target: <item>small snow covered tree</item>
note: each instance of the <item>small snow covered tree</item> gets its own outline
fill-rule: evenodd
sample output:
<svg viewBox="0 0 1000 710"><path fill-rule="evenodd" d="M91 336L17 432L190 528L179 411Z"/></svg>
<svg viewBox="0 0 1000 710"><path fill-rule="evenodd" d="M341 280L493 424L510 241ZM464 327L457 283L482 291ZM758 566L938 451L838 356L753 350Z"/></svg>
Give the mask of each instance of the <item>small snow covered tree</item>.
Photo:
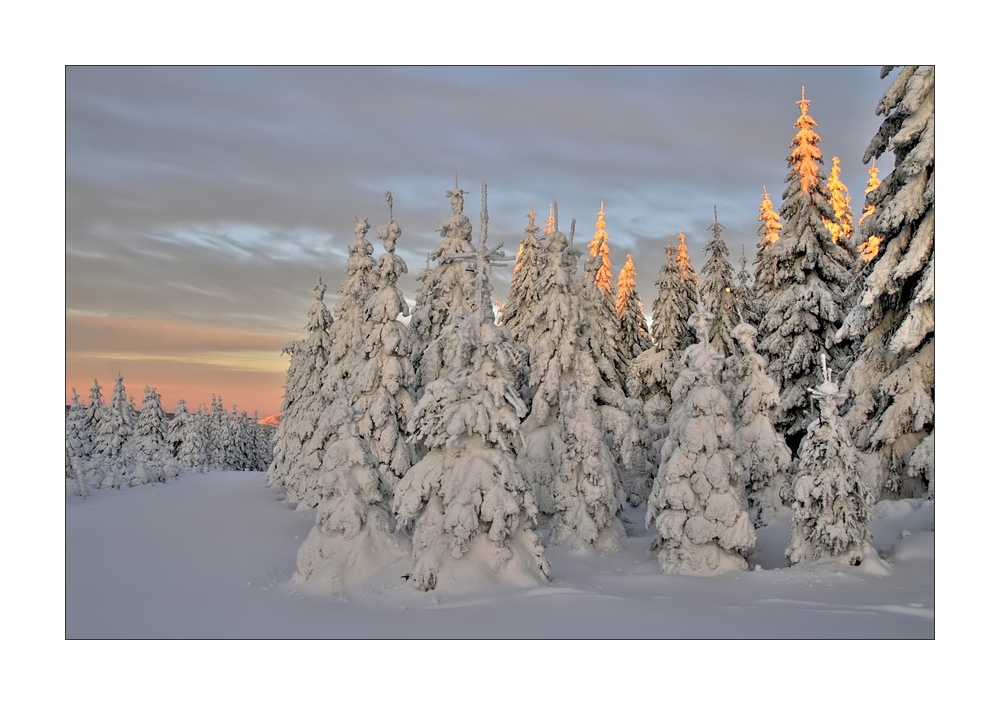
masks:
<svg viewBox="0 0 1000 710"><path fill-rule="evenodd" d="M861 450L877 457L876 478L871 484L878 492L904 496L925 495L932 486L934 433L934 83L934 66L908 66L899 70L876 109L886 118L863 157L866 162L890 149L896 157L893 171L865 201L876 208L859 228L863 236L880 238L877 254L867 265L861 293L837 337L857 344L857 357L845 377L844 385L850 400L845 418ZM883 78L894 69L886 66Z"/></svg>
<svg viewBox="0 0 1000 710"><path fill-rule="evenodd" d="M367 443L358 432L357 423L361 413L353 408L334 404L326 415L328 420L336 429L324 453L316 484L319 498L315 524L298 551L296 572L293 581L318 591L343 593L369 579L383 568L404 557L407 552L407 542L393 532L389 512L391 505L394 479L388 479L382 475Z"/></svg>
<svg viewBox="0 0 1000 710"><path fill-rule="evenodd" d="M648 330L643 312L643 306L636 287L634 262L631 254L627 254L625 264L618 276L615 306L619 329L619 354L626 367L636 357L652 345L652 339Z"/></svg>
<svg viewBox="0 0 1000 710"><path fill-rule="evenodd" d="M820 560L834 560L857 566L867 556L878 556L870 544L871 534L868 525L874 497L864 480L861 458L851 439L848 429L836 412L844 398L833 381L823 359L823 383L816 389L810 389L810 394L818 400L820 416L810 424L798 452L798 466L792 485L792 506L793 514L791 540L785 554L791 564Z"/></svg>
<svg viewBox="0 0 1000 710"><path fill-rule="evenodd" d="M816 123L808 113L809 102L803 89L799 117L795 124L798 131L792 143L781 215L786 220L780 239L771 246L769 257L774 268L774 283L764 283L765 293L761 300L767 304L759 329L760 340L758 349L769 363L769 373L779 385L782 401L776 424L793 451L814 416L813 406L807 390L820 359L825 355L835 369L841 370L847 366L848 348L833 341L842 322L848 305L844 291L850 279L855 257L847 246L833 241L823 219L835 220L821 166L820 136L815 132Z"/></svg>
<svg viewBox="0 0 1000 710"><path fill-rule="evenodd" d="M314 291L316 300L308 312L306 328L308 334L306 339L287 344L282 352L290 355L281 410L282 417L275 433L274 454L268 469L267 485L286 487L286 495L295 493L295 487L289 484L298 479L306 454L304 449L315 430L324 405L322 394L324 372L330 361L331 337L330 330L335 321L323 301L327 288L319 275ZM358 220L358 230L364 228L368 223Z"/></svg>
<svg viewBox="0 0 1000 710"><path fill-rule="evenodd" d="M692 319L700 340L685 351L683 358L685 367L678 376L671 396L676 404L671 417L669 434L661 453L661 464L648 502L646 526L655 525L656 535L652 548L657 551L662 571L666 573L697 575L715 575L747 569L746 559L756 542L756 536L748 513L744 489L744 473L733 450L734 420L731 404L722 387L720 378L724 356L708 343L711 314L700 303Z"/></svg>
<svg viewBox="0 0 1000 710"><path fill-rule="evenodd" d="M411 360L415 337L409 324L400 319L409 315L409 308L397 284L399 277L408 272L405 262L395 251L397 241L401 235L399 224L392 218L392 196L386 191L386 198L389 209L389 222L377 229L386 251L378 260L374 276L374 291L365 307L364 317L366 336L363 347L364 359L356 376L351 405L362 413L358 424L360 435L368 441L382 476L394 485L415 462L415 452L406 435L407 425L413 411L416 379Z"/></svg>
<svg viewBox="0 0 1000 710"><path fill-rule="evenodd" d="M709 255L701 273L699 296L713 317L708 342L726 357L736 354L737 348L732 338L731 331L739 322L735 307L735 286L732 267L728 259L728 249L721 235L724 228L718 221L716 209L715 219L710 229L714 235L704 250Z"/></svg>
<svg viewBox="0 0 1000 710"><path fill-rule="evenodd" d="M735 282L734 297L737 314L744 322L756 326L759 321L760 315L756 299L754 286L750 275L746 267L747 261L744 248L740 261L740 269L736 276Z"/></svg>
<svg viewBox="0 0 1000 710"><path fill-rule="evenodd" d="M525 235L520 244L513 269L511 284L508 293L507 301L504 305L501 323L508 327L516 340L523 343L533 307L539 298L538 286L541 276L540 272L544 262L544 254L537 236L539 228L535 223L536 214L532 206L528 214L529 222L524 231Z"/></svg>
<svg viewBox="0 0 1000 710"><path fill-rule="evenodd" d="M782 226L780 217L774 209L773 204L765 186L758 219L761 223L758 230L757 253L755 257L754 293L758 317L757 321L747 321L759 326L759 321L768 306L768 298L774 294L776 288L775 265L771 248L779 239Z"/></svg>
<svg viewBox="0 0 1000 710"><path fill-rule="evenodd" d="M129 480L129 485L138 485L153 482L161 482L166 480L167 453L167 430L165 414L162 408L160 396L153 387L146 386L143 402L137 422L134 439L135 461Z"/></svg>
<svg viewBox="0 0 1000 710"><path fill-rule="evenodd" d="M765 361L755 350L756 329L748 323L742 323L733 328L732 337L742 351L728 360L723 379L731 391L730 397L735 411L735 431L733 441L733 449L746 477L745 484L750 515L755 527L761 527L786 514L789 491L789 472L792 455L783 437L777 433L773 424L773 418L780 404L780 393L774 380L767 374Z"/></svg>
<svg viewBox="0 0 1000 710"><path fill-rule="evenodd" d="M103 469L105 465L99 451L99 439L106 408L103 400L101 387L97 379L94 379L89 395L89 402L86 408L84 425L91 438L91 456L90 465L86 474L86 481L89 486L100 486L104 477Z"/></svg>
<svg viewBox="0 0 1000 710"><path fill-rule="evenodd" d="M90 432L87 428L86 410L80 402L75 387L72 391L72 399L66 423L66 452L68 468L67 476L76 494L85 497L87 493L86 475L91 464L93 448L93 440Z"/></svg>
<svg viewBox="0 0 1000 710"><path fill-rule="evenodd" d="M132 444L133 429L131 425L132 417L131 406L128 401L122 375L118 374L110 401L101 418L101 427L95 439L95 455L102 468L102 479L99 484L103 488L120 488L132 466L134 458Z"/></svg>
<svg viewBox="0 0 1000 710"><path fill-rule="evenodd" d="M506 259L501 253L486 250L486 187L484 183L480 245L477 253L441 251L437 257L441 266L463 265L452 273L463 274L462 292L480 295L467 300L446 325L424 358L432 359L426 371L439 374L428 383L414 410L411 427L415 437L427 450L427 454L407 472L397 486L394 509L399 525L412 530L413 564L407 578L421 591L445 586L464 588L484 582L520 587L533 586L548 579L548 562L532 527L537 510L530 488L516 465L515 446L526 410L515 381L515 370L522 356L508 329L493 322L487 265Z"/></svg>
<svg viewBox="0 0 1000 710"><path fill-rule="evenodd" d="M184 470L204 473L207 469L207 417L204 407L200 406L193 414L187 410L185 401L181 399L178 404L174 418L171 422L168 435L171 443L179 441L176 450L176 457L179 467Z"/></svg>

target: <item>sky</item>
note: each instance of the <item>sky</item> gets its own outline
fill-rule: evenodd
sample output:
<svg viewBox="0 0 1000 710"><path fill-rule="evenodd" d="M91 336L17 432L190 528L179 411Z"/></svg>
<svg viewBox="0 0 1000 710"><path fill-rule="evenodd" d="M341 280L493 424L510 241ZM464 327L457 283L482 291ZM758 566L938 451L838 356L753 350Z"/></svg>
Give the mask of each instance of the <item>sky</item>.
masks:
<svg viewBox="0 0 1000 710"><path fill-rule="evenodd" d="M225 405L265 416L279 413L288 360L281 347L302 336L318 274L329 286L325 302L332 308L357 216L369 219L376 258L383 252L374 230L388 219L385 191L393 193L393 214L403 230L397 248L410 270L399 286L412 300L418 274L440 238L433 229L451 213L446 193L457 182L466 191L465 210L479 235L482 183L488 184L489 244L514 255L533 207L542 226L554 202L565 234L576 219L576 244L589 243L603 201L615 276L632 253L648 317L667 241L683 231L696 270L702 266L716 210L735 270L744 252L752 274L760 203L765 187L779 209L803 86L820 136L826 174L838 155L856 216L860 213L869 172L862 155L882 121L875 109L892 76L881 80L878 66L411 67L69 66L65 70L65 235L66 401L74 387L85 404L95 377L107 401L118 373L139 405L146 385L155 387L169 412L183 396L191 409L219 394ZM494 298L505 300L511 270L497 267L493 273ZM887 154L877 162L883 179L893 167Z"/></svg>

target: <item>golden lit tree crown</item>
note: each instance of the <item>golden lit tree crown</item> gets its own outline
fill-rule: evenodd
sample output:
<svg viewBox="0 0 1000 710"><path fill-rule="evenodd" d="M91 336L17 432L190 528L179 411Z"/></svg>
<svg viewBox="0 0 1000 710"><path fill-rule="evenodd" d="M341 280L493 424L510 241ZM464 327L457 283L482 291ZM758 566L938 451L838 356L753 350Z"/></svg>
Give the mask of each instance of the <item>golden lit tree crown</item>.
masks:
<svg viewBox="0 0 1000 710"><path fill-rule="evenodd" d="M556 231L555 222L555 218L554 213L553 206L554 205L550 204L550 208L549 215L547 219L545 229L544 227L543 235L547 236L552 234Z"/></svg>
<svg viewBox="0 0 1000 710"><path fill-rule="evenodd" d="M767 249L778 240L782 225L778 214L775 210L765 185L759 212L758 220L762 223L758 231L760 238L757 244L759 248Z"/></svg>
<svg viewBox="0 0 1000 710"><path fill-rule="evenodd" d="M815 131L816 122L808 113L810 101L805 98L805 90L803 85L802 90L802 98L797 103L800 108L800 115L794 126L799 129L791 144L792 151L789 160L789 167L794 167L799 177L803 192L810 193L820 182L820 170L819 163L822 159L822 154L818 146L821 139Z"/></svg>
<svg viewBox="0 0 1000 710"><path fill-rule="evenodd" d="M826 183L831 195L830 203L834 210L835 220L823 219L824 223L830 232L832 238L835 243L842 241L846 243L853 233L853 217L850 206L850 197L846 186L841 179L840 158L835 156L832 160L830 175Z"/></svg>
<svg viewBox="0 0 1000 710"><path fill-rule="evenodd" d="M857 249L863 262L867 264L874 259L878 253L883 237L873 234L860 244ZM869 177L865 192L866 198L877 190L881 186L881 181L878 177L879 171L873 160L872 164L869 170ZM859 227L869 215L873 214L876 208L875 204L866 200L866 205L858 220Z"/></svg>
<svg viewBox="0 0 1000 710"><path fill-rule="evenodd" d="M604 205L602 201L596 224L596 231L594 237L589 245L589 252L591 257L600 257L601 263L595 277L595 283L604 295L610 299L613 293L613 275L611 266L609 242L606 226Z"/></svg>
<svg viewBox="0 0 1000 710"><path fill-rule="evenodd" d="M632 254L627 254L626 261L618 277L616 296L616 313L620 319L629 307L629 300L636 289L635 276L636 276Z"/></svg>
<svg viewBox="0 0 1000 710"><path fill-rule="evenodd" d="M677 260L680 270L680 276L682 280L686 280L693 281L696 285L698 279L689 256L685 240L686 238L681 230L678 235L679 244L677 250Z"/></svg>

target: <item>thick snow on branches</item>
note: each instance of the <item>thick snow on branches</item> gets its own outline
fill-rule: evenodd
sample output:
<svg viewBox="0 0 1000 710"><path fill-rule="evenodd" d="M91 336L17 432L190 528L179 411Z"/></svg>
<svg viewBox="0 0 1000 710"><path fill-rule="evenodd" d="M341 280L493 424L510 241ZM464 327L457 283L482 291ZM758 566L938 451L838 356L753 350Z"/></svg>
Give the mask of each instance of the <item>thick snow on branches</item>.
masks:
<svg viewBox="0 0 1000 710"><path fill-rule="evenodd" d="M655 545L663 572L698 575L715 575L747 568L746 558L755 544L756 536L748 513L744 489L744 472L733 450L734 422L731 404L722 387L720 378L724 357L707 342L711 316L701 304L692 319L697 323L699 342L687 348L682 359L685 365L674 386L672 396L676 404L670 419L670 431L661 453L661 463L648 503L646 525L656 525Z"/></svg>
<svg viewBox="0 0 1000 710"><path fill-rule="evenodd" d="M881 476L873 485L900 495L923 493L933 487L934 369L934 66L908 66L902 68L890 84L876 112L887 117L863 156L866 162L888 150L895 155L895 166L889 176L866 197L866 218L859 228L862 236L879 240L855 303L836 337L858 343L858 357L845 377L844 386L851 399L845 418L861 449L879 457Z"/></svg>

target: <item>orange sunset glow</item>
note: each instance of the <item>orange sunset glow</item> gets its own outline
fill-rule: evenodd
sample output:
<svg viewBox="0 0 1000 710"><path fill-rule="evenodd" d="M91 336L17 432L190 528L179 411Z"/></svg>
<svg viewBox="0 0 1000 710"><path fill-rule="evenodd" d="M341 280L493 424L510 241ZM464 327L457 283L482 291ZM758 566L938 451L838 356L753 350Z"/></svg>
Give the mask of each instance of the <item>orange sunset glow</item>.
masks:
<svg viewBox="0 0 1000 710"><path fill-rule="evenodd" d="M280 349L292 338L188 323L164 318L145 318L66 314L66 403L70 403L74 387L84 402L89 402L89 391L94 379L98 380L106 401L118 373L122 374L127 391L140 403L145 386L154 387L161 396L165 410L172 411L179 399L185 399L189 409L210 403L213 394L220 395L227 409L235 405L239 411L258 412L261 417L279 413L288 361Z"/></svg>

